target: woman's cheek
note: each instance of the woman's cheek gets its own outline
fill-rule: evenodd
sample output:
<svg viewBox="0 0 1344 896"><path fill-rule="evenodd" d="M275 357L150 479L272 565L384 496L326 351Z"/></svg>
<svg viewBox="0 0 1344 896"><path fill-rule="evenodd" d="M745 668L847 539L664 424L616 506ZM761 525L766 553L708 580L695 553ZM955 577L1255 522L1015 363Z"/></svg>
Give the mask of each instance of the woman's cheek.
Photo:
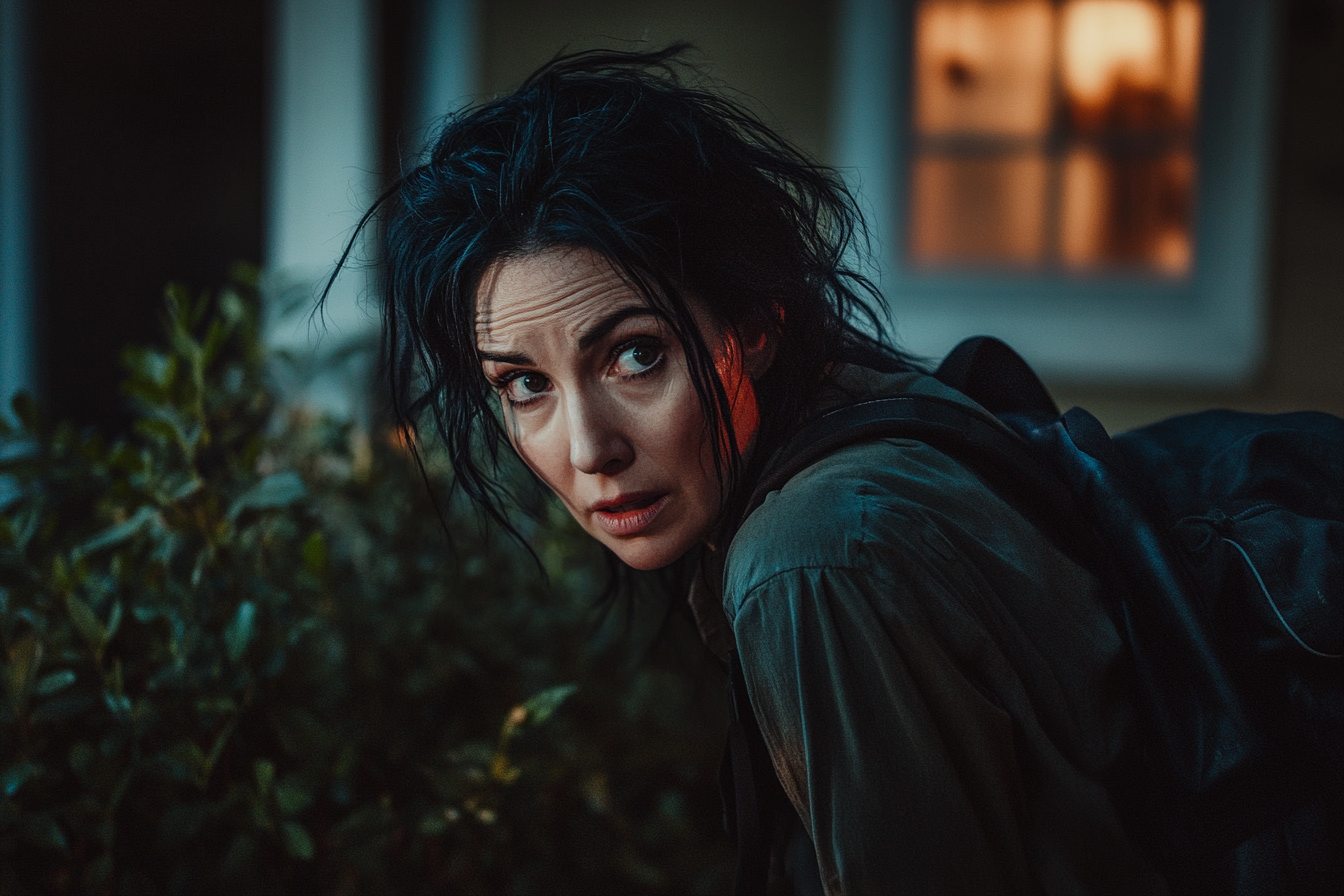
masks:
<svg viewBox="0 0 1344 896"><path fill-rule="evenodd" d="M556 475L555 452L552 443L554 439L547 436L546 427L537 425L537 421L528 419L529 415L507 405L505 411L509 426L510 441L515 451L528 467L550 488L563 498Z"/></svg>

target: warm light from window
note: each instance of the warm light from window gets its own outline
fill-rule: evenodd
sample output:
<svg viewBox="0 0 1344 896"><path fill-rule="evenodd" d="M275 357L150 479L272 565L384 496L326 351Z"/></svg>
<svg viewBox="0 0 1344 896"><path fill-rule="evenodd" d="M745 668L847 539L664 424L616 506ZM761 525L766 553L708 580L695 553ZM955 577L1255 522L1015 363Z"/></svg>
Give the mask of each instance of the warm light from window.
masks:
<svg viewBox="0 0 1344 896"><path fill-rule="evenodd" d="M977 157L960 157L930 154L918 158L915 164L913 205L920 213L911 231L912 249L916 258L933 260L990 259L1003 264L1026 266L1040 261L1046 244L1045 205L1039 200L1047 189L1048 167L1041 153L1028 152Z"/></svg>
<svg viewBox="0 0 1344 896"><path fill-rule="evenodd" d="M1199 76L1202 8L1198 0L1065 0L932 0L919 4L915 20L914 120L915 146L911 170L909 250L915 262L926 267L1004 266L1023 268L1059 267L1076 271L1132 267L1174 277L1189 273L1193 259L1191 210L1195 185L1193 139Z"/></svg>
<svg viewBox="0 0 1344 896"><path fill-rule="evenodd" d="M1072 102L1090 109L1103 108L1120 90L1161 91L1164 86L1162 59L1162 12L1155 4L1141 0L1082 0L1065 4L1061 12L1062 49L1061 72L1064 86Z"/></svg>
<svg viewBox="0 0 1344 896"><path fill-rule="evenodd" d="M920 131L930 134L988 134L1039 136L1049 128L1051 110L1052 8L1046 0L994 4L946 0L922 4L916 27L918 71L916 78L916 115Z"/></svg>

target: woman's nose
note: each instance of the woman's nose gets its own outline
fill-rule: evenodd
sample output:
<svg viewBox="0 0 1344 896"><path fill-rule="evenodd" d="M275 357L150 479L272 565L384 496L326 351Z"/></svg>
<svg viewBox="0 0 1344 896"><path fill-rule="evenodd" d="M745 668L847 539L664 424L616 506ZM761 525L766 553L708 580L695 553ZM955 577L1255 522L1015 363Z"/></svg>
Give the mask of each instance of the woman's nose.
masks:
<svg viewBox="0 0 1344 896"><path fill-rule="evenodd" d="M629 466L634 458L633 444L624 431L619 413L599 401L579 398L568 403L570 462L576 470L588 474L614 475Z"/></svg>

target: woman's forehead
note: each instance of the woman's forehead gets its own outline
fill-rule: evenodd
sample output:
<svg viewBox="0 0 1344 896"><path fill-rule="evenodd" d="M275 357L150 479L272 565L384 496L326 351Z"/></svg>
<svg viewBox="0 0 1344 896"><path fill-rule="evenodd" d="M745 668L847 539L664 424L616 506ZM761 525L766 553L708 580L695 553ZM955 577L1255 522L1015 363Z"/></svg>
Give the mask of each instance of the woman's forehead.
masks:
<svg viewBox="0 0 1344 896"><path fill-rule="evenodd" d="M476 337L479 348L488 349L540 331L577 338L585 331L611 315L632 308L646 308L650 305L641 293L630 285L606 257L590 249L558 247L519 257L504 258L491 265L481 282L476 299Z"/></svg>

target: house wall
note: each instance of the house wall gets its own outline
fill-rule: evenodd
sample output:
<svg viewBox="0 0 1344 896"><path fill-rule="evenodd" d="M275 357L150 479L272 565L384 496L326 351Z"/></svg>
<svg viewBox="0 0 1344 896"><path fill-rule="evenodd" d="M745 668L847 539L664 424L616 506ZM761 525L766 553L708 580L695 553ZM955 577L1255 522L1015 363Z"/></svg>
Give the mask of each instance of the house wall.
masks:
<svg viewBox="0 0 1344 896"><path fill-rule="evenodd" d="M1084 405L1115 431L1177 413L1215 405L1269 412L1314 408L1344 415L1344 222L1344 57L1344 0L1301 0L1283 7L1279 68L1274 215L1266 238L1269 254L1267 350L1260 372L1245 388L1197 389L1174 383L1158 387L1096 382L1050 382L1061 406ZM481 12L480 83L486 96L506 91L561 48L657 46L685 38L702 49L701 63L711 76L745 95L765 118L811 154L829 160L837 3L800 0L687 0L669 4L654 0L484 0Z"/></svg>
<svg viewBox="0 0 1344 896"><path fill-rule="evenodd" d="M33 308L39 328L35 377L55 415L110 424L120 422L117 354L123 344L155 339L162 284L172 278L203 288L221 281L229 261L261 259L265 227L267 5L258 0L182 3L146 0L132 7L62 0L28 4L31 194ZM1210 404L1268 411L1315 408L1344 415L1344 74L1344 0L1299 0L1281 5L1274 203L1268 246L1267 351L1260 372L1246 388L1216 391L1173 384L1140 388L1122 383L1051 382L1062 405L1087 405L1114 430ZM459 0L475 9L479 40L476 79L479 96L505 92L558 50L604 45L657 47L681 38L694 42L706 73L735 91L783 133L821 160L830 160L838 0ZM405 79L389 78L398 58L410 57L415 29L391 14L401 9L407 22L430 0L381 0L383 125L401 116ZM389 159L403 158L395 141L384 150Z"/></svg>
<svg viewBox="0 0 1344 896"><path fill-rule="evenodd" d="M694 43L702 52L694 58L710 76L740 94L758 113L811 154L824 159L828 153L836 3L802 0L552 0L483 0L481 12L481 81L486 96L506 92L558 51L593 48L654 49L682 39Z"/></svg>

